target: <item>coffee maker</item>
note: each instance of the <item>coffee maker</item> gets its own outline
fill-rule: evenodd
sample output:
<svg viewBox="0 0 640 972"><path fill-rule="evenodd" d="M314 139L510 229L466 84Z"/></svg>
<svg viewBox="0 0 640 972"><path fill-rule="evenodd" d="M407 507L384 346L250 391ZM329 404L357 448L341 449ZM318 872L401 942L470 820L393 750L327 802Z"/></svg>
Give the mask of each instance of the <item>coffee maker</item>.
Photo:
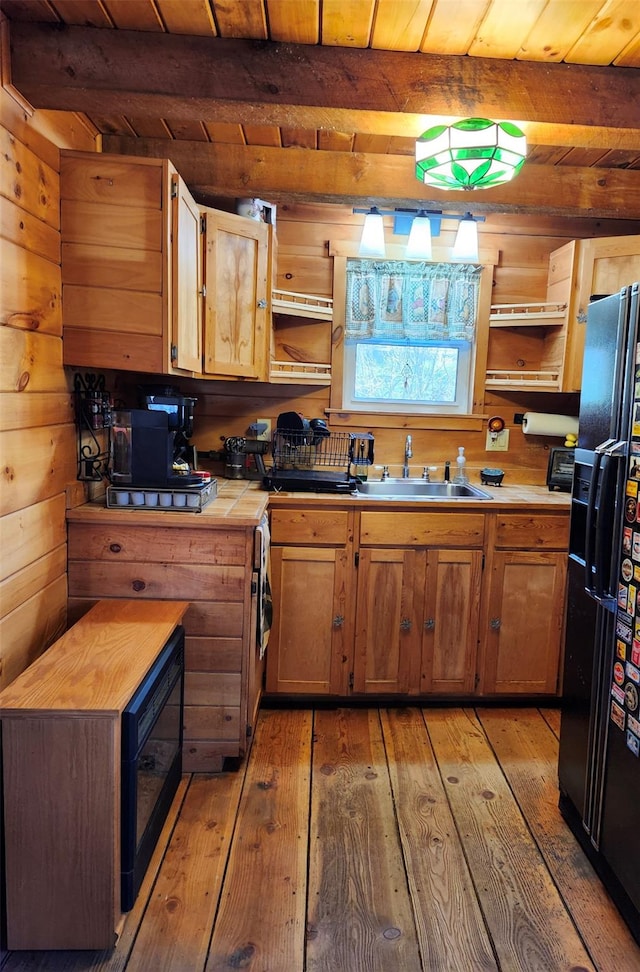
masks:
<svg viewBox="0 0 640 972"><path fill-rule="evenodd" d="M113 485L167 488L195 485L202 483L201 477L192 474L196 465L195 450L188 441L193 431L193 409L197 399L180 395L172 388L152 387L139 389L139 408L122 408L114 410L112 419L110 477Z"/></svg>

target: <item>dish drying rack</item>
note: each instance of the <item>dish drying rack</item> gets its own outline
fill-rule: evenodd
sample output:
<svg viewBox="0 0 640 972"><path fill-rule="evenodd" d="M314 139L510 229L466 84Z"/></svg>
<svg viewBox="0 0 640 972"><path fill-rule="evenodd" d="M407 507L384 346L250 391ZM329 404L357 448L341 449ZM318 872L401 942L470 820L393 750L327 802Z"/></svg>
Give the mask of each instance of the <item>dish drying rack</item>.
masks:
<svg viewBox="0 0 640 972"><path fill-rule="evenodd" d="M276 490L296 490L336 492L347 492L356 489L358 470L364 471L374 460L374 436L370 433L330 433L313 430L298 430L278 429L273 433L272 448L273 465L263 481L266 488Z"/></svg>

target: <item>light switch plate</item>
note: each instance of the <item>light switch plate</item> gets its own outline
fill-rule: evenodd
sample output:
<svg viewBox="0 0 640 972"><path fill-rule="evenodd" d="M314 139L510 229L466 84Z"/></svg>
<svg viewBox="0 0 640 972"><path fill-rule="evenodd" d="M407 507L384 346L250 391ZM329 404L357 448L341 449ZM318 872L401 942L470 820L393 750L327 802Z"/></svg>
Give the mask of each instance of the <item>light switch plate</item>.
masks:
<svg viewBox="0 0 640 972"><path fill-rule="evenodd" d="M507 428L502 431L493 435L487 430L486 447L486 451L493 452L501 452L508 451L509 445L509 431Z"/></svg>

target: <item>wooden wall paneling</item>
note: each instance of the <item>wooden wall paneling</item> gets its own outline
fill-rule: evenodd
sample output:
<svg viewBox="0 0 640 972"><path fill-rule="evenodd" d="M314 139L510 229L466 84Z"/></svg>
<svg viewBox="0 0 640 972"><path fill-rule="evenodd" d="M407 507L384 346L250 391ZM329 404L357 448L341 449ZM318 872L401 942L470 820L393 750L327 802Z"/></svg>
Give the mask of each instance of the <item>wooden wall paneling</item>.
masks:
<svg viewBox="0 0 640 972"><path fill-rule="evenodd" d="M103 332L94 331L89 327L65 327L64 352L64 364L74 367L81 361L84 368L88 360L94 362L91 367L96 370L112 369L135 370L141 361L147 362L151 374L161 374L164 363L163 342L158 336L115 331L111 334Z"/></svg>
<svg viewBox="0 0 640 972"><path fill-rule="evenodd" d="M124 339L123 332L162 337L162 299L160 294L116 289L104 290L65 284L64 291L64 311L65 327L80 327L91 331L95 329L102 335L106 329L116 332Z"/></svg>
<svg viewBox="0 0 640 972"><path fill-rule="evenodd" d="M273 324L274 332L274 355L277 360L289 360L312 363L331 363L331 337L332 331L331 322L311 320L282 314L274 314Z"/></svg>
<svg viewBox="0 0 640 972"><path fill-rule="evenodd" d="M544 301L546 296L547 272L547 266L542 267L514 266L497 266L494 272L494 285L492 297L492 303L520 303Z"/></svg>
<svg viewBox="0 0 640 972"><path fill-rule="evenodd" d="M62 366L62 341L57 337L9 327L0 326L0 392L50 392L63 393L67 391L67 378Z"/></svg>
<svg viewBox="0 0 640 972"><path fill-rule="evenodd" d="M231 672L239 672L241 668L242 639L238 637L232 638L226 637L199 637L188 634L185 640L185 668L194 671Z"/></svg>
<svg viewBox="0 0 640 972"><path fill-rule="evenodd" d="M0 392L0 431L5 431L11 429L26 429L50 425L53 416L62 424L72 424L74 420L74 402L71 394L67 393L44 392L37 395L28 395L18 392L13 393L9 392L5 393Z"/></svg>
<svg viewBox="0 0 640 972"><path fill-rule="evenodd" d="M142 255L139 250L120 246L102 246L97 260L95 248L91 243L63 243L62 248L62 258L64 265L65 284L101 288L113 288L124 291L138 291L157 292L158 281L162 279L162 253L146 250Z"/></svg>
<svg viewBox="0 0 640 972"><path fill-rule="evenodd" d="M0 323L23 329L49 333L61 337L62 333L60 266L7 240L3 240L3 256L0 266Z"/></svg>
<svg viewBox="0 0 640 972"><path fill-rule="evenodd" d="M0 468L2 472L2 491L0 497L0 516L19 510L64 491L68 481L76 479L77 468L76 439L75 427L67 425L51 425L50 427L15 430L0 433Z"/></svg>
<svg viewBox="0 0 640 972"><path fill-rule="evenodd" d="M0 618L0 690L8 685L50 645L63 633L66 627L67 595L67 579L63 574L13 610Z"/></svg>
<svg viewBox="0 0 640 972"><path fill-rule="evenodd" d="M25 110L24 102L13 97L8 80L4 76L5 64L3 60L3 85L0 85L0 124L14 137L18 139L40 159L57 171L59 167L59 149L63 147L95 152L97 146L97 131L85 115L75 112L67 112L51 110L40 110L32 112Z"/></svg>
<svg viewBox="0 0 640 972"><path fill-rule="evenodd" d="M2 519L2 542L4 554L0 560L0 580L4 580L15 572L20 571L46 555L50 551L57 550L62 544L66 544L65 505L64 493L53 497L7 515ZM2 614L6 613L4 600L2 600Z"/></svg>
<svg viewBox="0 0 640 972"><path fill-rule="evenodd" d="M76 597L90 596L95 591L109 591L113 597L129 598L136 597L145 598L198 600L205 592L207 599L229 602L241 602L244 594L245 567L219 567L200 564L173 564L169 567L161 563L111 563L89 560L69 562L68 575L70 589Z"/></svg>
<svg viewBox="0 0 640 972"><path fill-rule="evenodd" d="M51 550L22 569L14 572L0 584L0 602L3 614L7 614L14 610L45 587L61 578L66 579L67 561L67 552L66 541Z"/></svg>
<svg viewBox="0 0 640 972"><path fill-rule="evenodd" d="M9 131L0 126L0 196L19 204L20 208L42 220L54 228L59 229L59 178L57 170L40 158Z"/></svg>
<svg viewBox="0 0 640 972"><path fill-rule="evenodd" d="M3 197L2 201L0 234L3 239L11 242L22 248L40 256L53 263L60 264L60 237L58 229L16 205L11 201Z"/></svg>

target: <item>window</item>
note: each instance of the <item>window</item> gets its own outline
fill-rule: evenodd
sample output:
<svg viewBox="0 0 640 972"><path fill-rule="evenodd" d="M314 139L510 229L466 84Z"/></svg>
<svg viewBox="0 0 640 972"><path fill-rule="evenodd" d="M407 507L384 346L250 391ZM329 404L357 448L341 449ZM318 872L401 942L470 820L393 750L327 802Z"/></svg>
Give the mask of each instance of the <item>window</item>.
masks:
<svg viewBox="0 0 640 972"><path fill-rule="evenodd" d="M353 410L428 413L468 413L471 398L475 328L481 267L467 265L427 264L392 261L348 260L347 265L347 301L345 325L343 407Z"/></svg>

